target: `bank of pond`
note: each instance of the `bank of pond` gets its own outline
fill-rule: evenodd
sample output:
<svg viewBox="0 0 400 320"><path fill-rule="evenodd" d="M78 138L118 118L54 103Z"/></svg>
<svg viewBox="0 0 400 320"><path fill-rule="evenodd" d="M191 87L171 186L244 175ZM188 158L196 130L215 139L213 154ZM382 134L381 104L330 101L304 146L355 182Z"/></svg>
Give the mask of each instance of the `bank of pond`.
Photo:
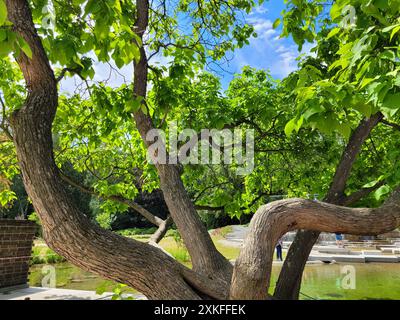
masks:
<svg viewBox="0 0 400 320"><path fill-rule="evenodd" d="M314 264L306 266L303 278L300 298L305 300L310 299L326 299L331 300L337 299L341 300L366 299L400 299L400 265L393 263L370 263L364 264L360 263L350 264L345 264L338 263L334 264ZM59 288L82 290L91 290L101 292L112 292L119 285L112 281L103 279L91 273L82 270L74 266L67 262L60 262L51 264L37 264L31 266L29 281L30 286L40 287L48 284L55 279L55 286ZM281 266L274 264L271 285L271 291L275 283ZM127 292L136 292L132 288L123 288Z"/></svg>

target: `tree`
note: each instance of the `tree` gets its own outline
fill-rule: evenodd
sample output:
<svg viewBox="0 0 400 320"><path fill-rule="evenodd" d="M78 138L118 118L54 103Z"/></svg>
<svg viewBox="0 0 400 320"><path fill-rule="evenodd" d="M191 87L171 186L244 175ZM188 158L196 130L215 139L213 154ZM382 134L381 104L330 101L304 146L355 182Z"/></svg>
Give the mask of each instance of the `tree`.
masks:
<svg viewBox="0 0 400 320"><path fill-rule="evenodd" d="M398 119L399 99L398 75L399 66L395 58L399 51L398 38L396 43L396 34L400 29L398 23L398 0L381 3L350 1L341 0L334 3L330 10L331 19L324 22L322 30L315 36L315 23L311 23L309 29L300 29L292 24L293 19L297 21L312 20L323 12L323 1L295 2L285 15L284 35L292 34L300 46L306 41L318 40L314 50L317 54L317 59L303 66L297 81L299 115L311 125L325 132L335 130L347 135L351 132L349 126L356 110L366 117L357 127L349 140L338 165L330 187L324 199L327 202L342 205L353 205L368 193L377 189L378 195L389 190L385 182L397 181L398 167L385 174L383 169L380 181L371 182L368 186L346 197L346 192L352 168L366 140L371 137L371 131L378 123L391 124L383 118ZM320 233L312 231L299 231L289 252L279 279L275 293L277 298L298 299L302 273L309 254ZM298 117L291 122L299 121ZM305 71L312 74L306 76ZM310 11L304 10L305 5Z"/></svg>
<svg viewBox="0 0 400 320"><path fill-rule="evenodd" d="M222 58L226 51L244 44L253 31L251 27L235 19L238 10L250 11L253 2L183 2L172 8L152 8L147 0L127 1L72 1L67 4L56 2L57 32L36 28L34 21L42 18L41 1L1 0L0 7L5 33L4 42L9 49L6 55L14 52L16 60L25 80L27 98L19 105L13 105L13 112L8 118L21 172L26 190L42 222L44 238L49 246L78 266L107 278L128 284L152 299L198 299L202 298L265 299L269 297L268 291L273 252L277 239L287 231L301 229L358 234L378 234L400 226L400 190L396 189L382 207L376 209L360 208L348 208L326 203L301 199L282 200L259 207L250 224L250 233L234 267L217 251L198 215L181 179L181 165L156 163L154 167L159 178L159 184L172 217L191 256L193 269L186 268L153 246L119 236L92 223L74 204L67 192L54 157L52 128L59 103L57 80L68 72L79 73L84 79L94 72L84 54L93 51L100 61L109 61L111 55L117 66L132 63L134 67L132 91L125 96L125 103L145 146L150 147L145 135L168 116L168 109L152 111L149 103L147 86L151 77L157 78L157 70L152 70L147 49L166 52L173 60L170 71L179 81L190 74L190 70L213 59ZM188 14L193 28L191 35L179 34L177 26L181 14ZM50 61L65 67L57 79L54 74ZM302 127L297 120L294 129ZM144 36L147 29L149 36Z"/></svg>

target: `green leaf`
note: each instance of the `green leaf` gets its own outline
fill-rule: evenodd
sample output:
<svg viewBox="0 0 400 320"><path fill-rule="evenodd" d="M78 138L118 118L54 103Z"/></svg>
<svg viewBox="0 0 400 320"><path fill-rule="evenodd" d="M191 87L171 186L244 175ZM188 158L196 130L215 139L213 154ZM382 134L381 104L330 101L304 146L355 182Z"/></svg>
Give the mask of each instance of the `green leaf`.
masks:
<svg viewBox="0 0 400 320"><path fill-rule="evenodd" d="M362 188L371 188L373 187L381 181L383 181L381 180L385 177L384 176L380 176L379 178L368 183L362 186Z"/></svg>
<svg viewBox="0 0 400 320"><path fill-rule="evenodd" d="M374 195L375 199L379 201L381 198L391 192L391 188L387 185L383 185L385 186L382 186L374 192Z"/></svg>
<svg viewBox="0 0 400 320"><path fill-rule="evenodd" d="M4 41L0 43L0 55L1 57L5 57L9 55L13 50L13 43L10 41Z"/></svg>
<svg viewBox="0 0 400 320"><path fill-rule="evenodd" d="M7 18L7 8L4 0L0 0L0 26L4 24L6 22Z"/></svg>
<svg viewBox="0 0 400 320"><path fill-rule="evenodd" d="M381 59L384 59L394 61L396 61L396 56L394 52L390 50L387 50L377 56Z"/></svg>
<svg viewBox="0 0 400 320"><path fill-rule="evenodd" d="M0 42L2 42L7 39L7 31L5 30L0 29Z"/></svg>
<svg viewBox="0 0 400 320"><path fill-rule="evenodd" d="M321 113L326 111L324 107L320 104L319 103L315 105L314 105L306 110L303 115L305 120L306 120L312 116L313 115L317 113Z"/></svg>
<svg viewBox="0 0 400 320"><path fill-rule="evenodd" d="M400 31L400 26L396 26L398 27L394 28L392 32L390 38L390 40L391 42L396 33Z"/></svg>
<svg viewBox="0 0 400 320"><path fill-rule="evenodd" d="M393 94L389 93L391 94L387 94L380 108L382 112L386 117L391 118L397 113L400 108L400 93Z"/></svg>
<svg viewBox="0 0 400 320"><path fill-rule="evenodd" d="M355 105L354 104L354 109L358 111L362 114L367 117L370 117L372 113L372 106L369 104L364 103L360 103Z"/></svg>
<svg viewBox="0 0 400 320"><path fill-rule="evenodd" d="M360 85L360 89L364 88L366 86L370 83L374 81L377 77L373 78L365 78L361 81Z"/></svg>
<svg viewBox="0 0 400 320"><path fill-rule="evenodd" d="M100 8L100 7L97 0L89 0L86 5L85 7L85 11L84 16L85 17L90 13L96 13Z"/></svg>
<svg viewBox="0 0 400 320"><path fill-rule="evenodd" d="M341 5L335 2L332 6L330 11L331 19L334 20L342 15L342 13L343 5Z"/></svg>
<svg viewBox="0 0 400 320"><path fill-rule="evenodd" d="M135 112L139 110L141 106L141 99L131 99L126 102L126 105L124 110L127 112Z"/></svg>
<svg viewBox="0 0 400 320"><path fill-rule="evenodd" d="M337 27L338 28L333 28L329 33L326 38L327 39L329 39L333 37L340 32L341 29Z"/></svg>
<svg viewBox="0 0 400 320"><path fill-rule="evenodd" d="M272 26L275 30L281 23L281 19L279 18L277 18L274 22Z"/></svg>
<svg viewBox="0 0 400 320"><path fill-rule="evenodd" d="M396 33L400 31L400 24L397 24L390 26L383 29L382 28L382 32L384 32L384 33L392 31L390 37L390 41L392 40Z"/></svg>
<svg viewBox="0 0 400 320"><path fill-rule="evenodd" d="M31 59L32 59L32 51L28 43L21 37L19 37L18 42L20 48L25 54L25 55Z"/></svg>
<svg viewBox="0 0 400 320"><path fill-rule="evenodd" d="M12 203L13 201L17 199L17 198L14 192L6 189L6 190L0 192L0 206L4 207L8 204Z"/></svg>
<svg viewBox="0 0 400 320"><path fill-rule="evenodd" d="M341 124L337 126L337 131L341 134L347 139L349 139L351 134L351 128L349 124L347 123L341 123Z"/></svg>
<svg viewBox="0 0 400 320"><path fill-rule="evenodd" d="M393 109L399 109L400 107L400 93L390 94L391 93L387 94L383 102L383 107Z"/></svg>
<svg viewBox="0 0 400 320"><path fill-rule="evenodd" d="M97 295L101 295L106 292L106 284L105 282L103 283L98 287L97 287L95 292L96 292Z"/></svg>
<svg viewBox="0 0 400 320"><path fill-rule="evenodd" d="M284 131L287 137L290 137L293 131L295 130L296 126L296 119L293 119L289 121L286 125Z"/></svg>
<svg viewBox="0 0 400 320"><path fill-rule="evenodd" d="M286 125L284 130L287 137L290 137L293 131L294 131L298 132L300 129L302 125L304 120L304 116L299 117L301 118L295 118L289 121Z"/></svg>

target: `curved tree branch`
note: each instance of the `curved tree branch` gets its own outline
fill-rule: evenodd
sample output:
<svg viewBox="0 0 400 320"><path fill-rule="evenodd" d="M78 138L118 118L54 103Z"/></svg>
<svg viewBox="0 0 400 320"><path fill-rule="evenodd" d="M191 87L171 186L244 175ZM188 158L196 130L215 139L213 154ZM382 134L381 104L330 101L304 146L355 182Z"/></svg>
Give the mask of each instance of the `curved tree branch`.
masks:
<svg viewBox="0 0 400 320"><path fill-rule="evenodd" d="M365 196L373 190L365 190L346 197L345 192L347 181L350 176L353 165L357 158L365 141L369 136L374 127L379 123L383 116L380 112L368 118L363 119L353 133L343 152L341 159L337 167L331 184L327 194L323 201L338 205L350 205L355 201L360 199L359 197ZM275 290L274 297L280 299L298 299L301 284L302 274L309 255L315 243L318 239L320 233L316 231L306 230L299 230L289 250L279 276Z"/></svg>
<svg viewBox="0 0 400 320"><path fill-rule="evenodd" d="M347 181L350 176L353 165L357 158L365 141L369 136L372 130L383 118L383 114L379 112L369 118L363 119L355 130L350 139L343 153L340 161L337 167L329 190L325 198L325 201L334 203L341 204L341 199L345 197L344 192L346 187Z"/></svg>
<svg viewBox="0 0 400 320"><path fill-rule="evenodd" d="M235 264L230 295L231 299L267 299L275 245L279 238L287 232L297 229L316 230L314 231L360 235L376 235L391 231L400 226L400 186L392 194L381 208L348 208L322 202L299 199L293 199L277 201L260 207L249 225L249 234L245 241L244 246Z"/></svg>
<svg viewBox="0 0 400 320"><path fill-rule="evenodd" d="M154 299L199 299L200 295L188 279L199 287L208 286L206 295L219 297L218 292L210 292L219 282L193 273L151 245L120 236L112 232L105 230L94 224L76 208L67 193L54 160L52 136L52 124L57 108L57 83L34 25L28 2L24 0L6 0L8 17L17 33L24 38L32 50L32 60L22 53L16 60L23 73L28 91L28 96L23 107L13 114L10 120L13 129L15 146L26 190L42 222L44 238L48 245L75 265L98 274L106 278L132 286L148 297Z"/></svg>

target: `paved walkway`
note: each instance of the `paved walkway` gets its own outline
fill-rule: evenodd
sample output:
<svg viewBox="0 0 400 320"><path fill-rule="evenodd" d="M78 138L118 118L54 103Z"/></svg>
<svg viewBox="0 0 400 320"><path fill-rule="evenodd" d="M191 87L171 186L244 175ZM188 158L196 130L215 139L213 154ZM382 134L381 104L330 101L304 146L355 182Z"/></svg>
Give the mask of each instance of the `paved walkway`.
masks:
<svg viewBox="0 0 400 320"><path fill-rule="evenodd" d="M0 300L111 300L113 293L108 292L101 295L97 294L93 291L73 290L67 289L49 288L33 287L28 288L17 289L7 293L0 293ZM132 296L136 299L144 299L144 296L137 294Z"/></svg>
<svg viewBox="0 0 400 320"><path fill-rule="evenodd" d="M220 243L227 246L236 247L242 247L243 242L245 237L246 237L248 231L248 227L240 225L232 225L232 231L226 235L225 234L225 239L219 240Z"/></svg>

